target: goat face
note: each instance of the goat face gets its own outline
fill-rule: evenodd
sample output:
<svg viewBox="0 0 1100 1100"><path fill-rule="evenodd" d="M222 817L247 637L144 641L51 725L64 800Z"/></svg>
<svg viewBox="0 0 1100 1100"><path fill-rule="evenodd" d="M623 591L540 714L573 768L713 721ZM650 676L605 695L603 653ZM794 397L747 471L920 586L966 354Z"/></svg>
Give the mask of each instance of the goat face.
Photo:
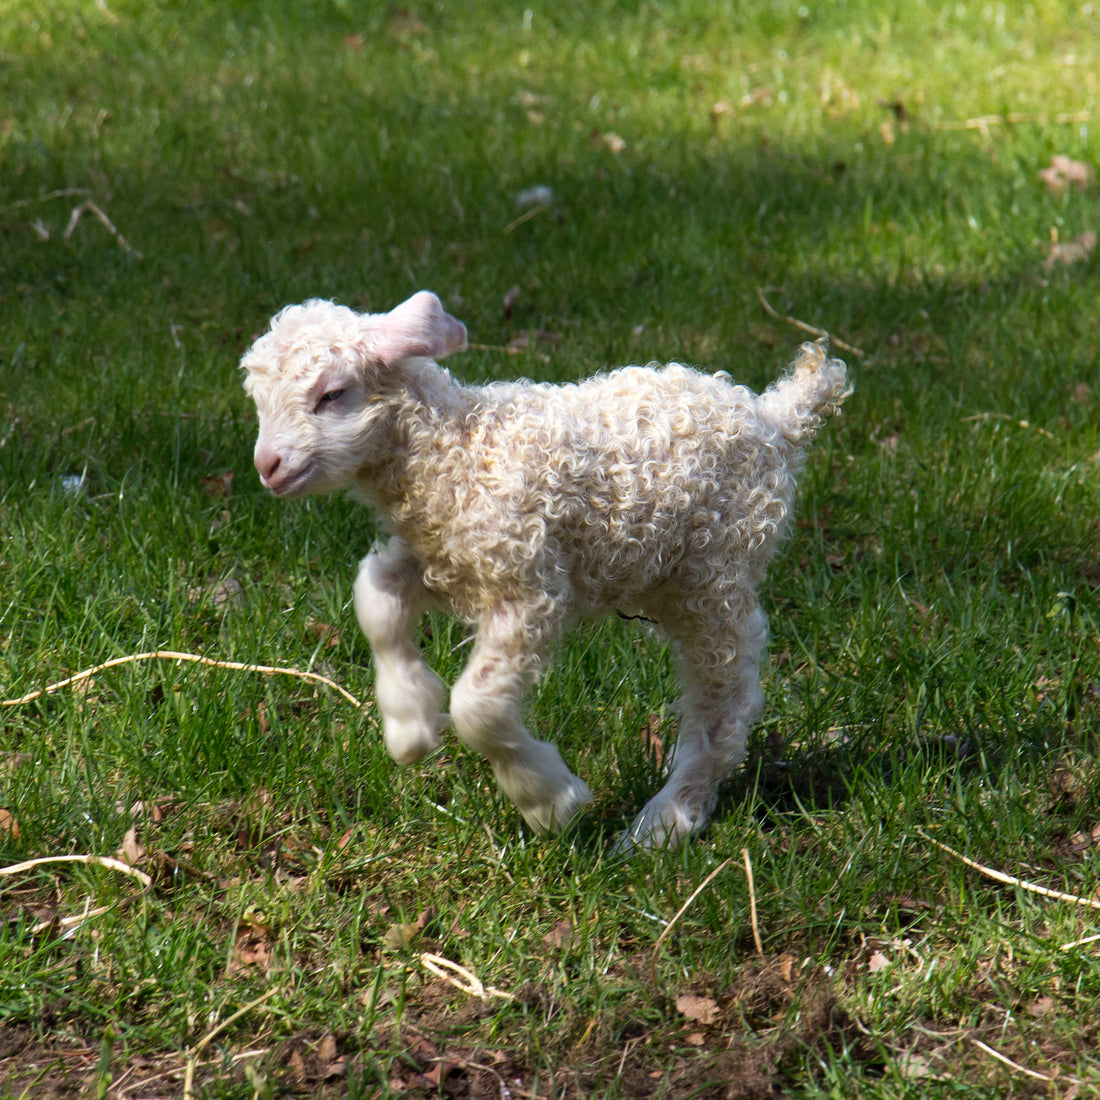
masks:
<svg viewBox="0 0 1100 1100"><path fill-rule="evenodd" d="M383 442L378 426L389 408L387 397L400 362L416 357L441 357L466 345L466 328L444 311L436 295L422 291L388 313L359 315L347 308L320 299L288 307L273 318L270 331L258 339L241 360L247 375L244 387L256 404L260 428L253 459L263 484L278 497L330 492L350 487L360 469L378 460L377 449Z"/></svg>

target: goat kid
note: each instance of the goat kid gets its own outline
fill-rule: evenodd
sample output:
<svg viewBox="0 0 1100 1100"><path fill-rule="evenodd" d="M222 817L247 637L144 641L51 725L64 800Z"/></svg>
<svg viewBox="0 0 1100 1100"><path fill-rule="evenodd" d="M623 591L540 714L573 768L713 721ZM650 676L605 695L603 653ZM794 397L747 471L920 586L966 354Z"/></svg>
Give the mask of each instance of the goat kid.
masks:
<svg viewBox="0 0 1100 1100"><path fill-rule="evenodd" d="M724 373L711 376L683 366L627 367L575 384L502 383L464 387L435 361L466 347L466 329L424 290L387 313L362 315L328 301L314 300L282 310L241 360L260 421L254 462L265 486L278 498L348 489L377 512L390 534L388 544L362 560L354 588L355 614L372 648L385 743L396 760L413 763L434 749L448 720L464 743L490 760L498 783L534 829L551 832L567 825L593 796L552 745L534 738L523 724L522 703L560 636L576 620L619 611L658 623L678 652L682 683L678 735L663 788L645 806L621 842L622 848L674 846L703 827L715 803L718 784L743 759L749 729L762 704L758 673L768 631L756 590L786 528L804 452L825 414L836 411L850 392L844 362L827 358L825 340L803 346L791 372L757 396ZM450 694L422 658L412 636L417 619L431 606L457 614L478 628L471 659Z"/></svg>

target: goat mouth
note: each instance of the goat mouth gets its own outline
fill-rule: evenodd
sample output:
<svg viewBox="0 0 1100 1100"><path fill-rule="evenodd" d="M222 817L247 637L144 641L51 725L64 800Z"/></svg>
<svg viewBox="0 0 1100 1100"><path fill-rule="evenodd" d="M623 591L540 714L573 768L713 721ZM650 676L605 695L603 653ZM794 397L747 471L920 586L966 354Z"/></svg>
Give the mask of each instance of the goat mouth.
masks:
<svg viewBox="0 0 1100 1100"><path fill-rule="evenodd" d="M309 483L311 479L312 467L308 465L297 470L271 478L261 476L261 480L265 487L276 497L286 497L303 495L309 491Z"/></svg>

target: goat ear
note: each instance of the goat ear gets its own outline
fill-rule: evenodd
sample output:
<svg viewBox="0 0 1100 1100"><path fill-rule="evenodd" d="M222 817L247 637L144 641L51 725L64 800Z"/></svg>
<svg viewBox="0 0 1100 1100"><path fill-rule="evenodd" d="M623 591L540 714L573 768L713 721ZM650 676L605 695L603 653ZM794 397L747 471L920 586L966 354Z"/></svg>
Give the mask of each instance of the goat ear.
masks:
<svg viewBox="0 0 1100 1100"><path fill-rule="evenodd" d="M390 364L410 357L429 357L438 359L466 347L467 335L465 326L445 311L439 298L432 292L420 291L387 313L370 316L368 342L371 351L385 363Z"/></svg>

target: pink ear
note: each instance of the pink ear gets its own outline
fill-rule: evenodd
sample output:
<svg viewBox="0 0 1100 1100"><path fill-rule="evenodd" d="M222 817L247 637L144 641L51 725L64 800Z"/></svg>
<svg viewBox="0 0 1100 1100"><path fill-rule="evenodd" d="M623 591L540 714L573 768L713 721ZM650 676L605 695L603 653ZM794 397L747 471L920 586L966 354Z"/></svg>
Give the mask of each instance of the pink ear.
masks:
<svg viewBox="0 0 1100 1100"><path fill-rule="evenodd" d="M467 337L465 326L445 311L438 297L430 291L420 291L386 314L373 315L366 319L369 329L367 335L371 351L388 364L412 357L429 357L438 359L466 347Z"/></svg>

